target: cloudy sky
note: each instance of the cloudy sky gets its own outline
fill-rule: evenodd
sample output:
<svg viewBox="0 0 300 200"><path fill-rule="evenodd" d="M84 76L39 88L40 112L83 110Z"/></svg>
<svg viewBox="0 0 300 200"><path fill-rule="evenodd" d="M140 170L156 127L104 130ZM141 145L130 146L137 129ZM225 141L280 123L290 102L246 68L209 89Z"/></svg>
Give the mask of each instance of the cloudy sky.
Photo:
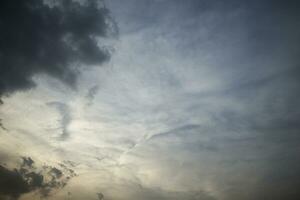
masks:
<svg viewBox="0 0 300 200"><path fill-rule="evenodd" d="M298 199L300 195L300 58L300 3L296 0L110 0L99 0L1 0L0 7L0 200L28 200L38 199L61 200L67 199L82 200L244 200L262 199L267 200Z"/></svg>

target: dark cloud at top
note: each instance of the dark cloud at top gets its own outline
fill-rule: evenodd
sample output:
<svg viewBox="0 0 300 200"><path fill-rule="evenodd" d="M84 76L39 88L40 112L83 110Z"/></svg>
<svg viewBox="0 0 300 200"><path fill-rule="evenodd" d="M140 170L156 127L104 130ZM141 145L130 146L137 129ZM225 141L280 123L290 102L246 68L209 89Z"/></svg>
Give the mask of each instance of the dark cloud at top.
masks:
<svg viewBox="0 0 300 200"><path fill-rule="evenodd" d="M83 65L98 65L109 59L109 51L97 44L97 37L107 37L116 33L113 21L110 16L109 12L105 7L100 5L101 0L91 0L79 2L70 0L50 1L47 3L41 0L30 0L26 1L12 0L4 0L0 2L0 95L8 94L15 91L29 88L35 85L31 79L34 74L39 73L45 73L60 80L74 88L79 71L79 67Z"/></svg>

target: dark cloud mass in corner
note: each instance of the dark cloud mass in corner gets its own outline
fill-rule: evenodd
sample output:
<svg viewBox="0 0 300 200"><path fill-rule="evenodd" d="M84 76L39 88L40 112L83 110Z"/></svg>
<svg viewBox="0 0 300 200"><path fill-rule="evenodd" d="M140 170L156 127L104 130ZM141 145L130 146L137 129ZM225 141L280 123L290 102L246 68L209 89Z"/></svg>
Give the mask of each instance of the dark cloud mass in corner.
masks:
<svg viewBox="0 0 300 200"><path fill-rule="evenodd" d="M72 177L76 176L75 172L63 165L61 165L61 170L55 167L49 166L43 166L42 169L38 168L34 165L34 161L29 157L22 157L22 162L21 166L17 169L11 170L1 165L0 166L0 199L17 199L23 194L28 193L34 191L38 192L41 198L45 197L50 196L53 190L60 189L66 186L68 182Z"/></svg>
<svg viewBox="0 0 300 200"><path fill-rule="evenodd" d="M68 0L53 1L31 0L22 1L16 0L2 0L0 3L0 96L19 90L26 89L35 85L31 78L35 73L45 73L62 81L70 86L74 87L79 72L78 68L83 65L95 65L100 64L107 60L110 56L109 51L97 44L97 37L107 37L116 33L109 11L96 0L81 1L83 2Z"/></svg>
<svg viewBox="0 0 300 200"><path fill-rule="evenodd" d="M15 198L19 197L20 195L24 193L29 192L29 188L26 182L22 177L17 171L12 171L0 165L0 178L1 176L0 183L0 199L2 198L1 196L11 196Z"/></svg>

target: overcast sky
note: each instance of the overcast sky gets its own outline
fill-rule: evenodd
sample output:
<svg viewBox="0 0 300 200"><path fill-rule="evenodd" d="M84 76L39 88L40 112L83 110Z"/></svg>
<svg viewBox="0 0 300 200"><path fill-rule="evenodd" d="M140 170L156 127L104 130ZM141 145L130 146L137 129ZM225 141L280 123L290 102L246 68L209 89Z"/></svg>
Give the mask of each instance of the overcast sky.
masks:
<svg viewBox="0 0 300 200"><path fill-rule="evenodd" d="M274 200L290 200L299 198L300 176L300 58L300 4L295 0L131 0L86 1L75 0L51 1L28 0L27 4L18 0L5 0L0 2L0 97L2 102L0 106L0 193L0 199L21 199L128 200L251 200L255 199Z"/></svg>

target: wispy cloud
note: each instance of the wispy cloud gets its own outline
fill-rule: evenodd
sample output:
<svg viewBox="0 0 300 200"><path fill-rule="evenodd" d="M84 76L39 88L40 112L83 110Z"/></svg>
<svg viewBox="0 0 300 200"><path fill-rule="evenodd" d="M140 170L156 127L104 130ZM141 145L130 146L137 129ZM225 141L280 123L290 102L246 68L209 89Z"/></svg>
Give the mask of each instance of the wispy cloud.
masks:
<svg viewBox="0 0 300 200"><path fill-rule="evenodd" d="M72 120L71 112L70 108L67 104L60 102L48 102L47 105L55 107L59 113L61 117L61 119L60 121L62 133L59 138L62 140L66 140L70 135L70 133L68 129L68 127L70 124Z"/></svg>

